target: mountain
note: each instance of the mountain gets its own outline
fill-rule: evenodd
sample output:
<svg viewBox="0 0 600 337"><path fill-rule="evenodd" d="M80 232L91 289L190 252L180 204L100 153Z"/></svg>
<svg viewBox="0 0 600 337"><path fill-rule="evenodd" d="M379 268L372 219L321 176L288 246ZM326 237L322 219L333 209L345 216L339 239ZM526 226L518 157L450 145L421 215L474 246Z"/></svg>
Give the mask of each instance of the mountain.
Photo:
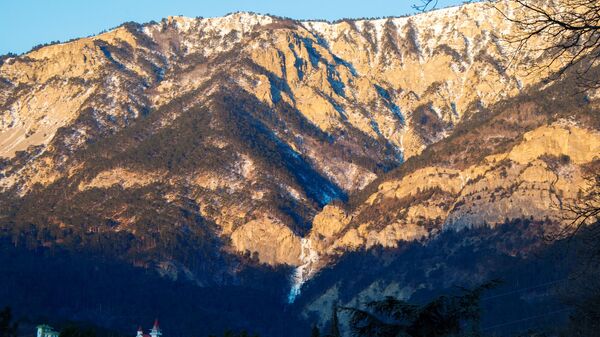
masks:
<svg viewBox="0 0 600 337"><path fill-rule="evenodd" d="M472 242L449 249L494 250L480 257L494 262L516 257L522 270L546 233L560 227L561 207L574 201L585 182L583 176L598 169L600 148L598 90L578 91L573 73L556 83L545 79L558 68L533 73L526 71L549 57L542 52L517 53L503 38L518 29L487 3L475 3L408 17L331 22L303 21L251 13L236 13L218 18L173 17L145 24L128 23L96 36L40 47L22 55L0 58L0 182L2 246L17 266L8 266L4 272L13 276L6 289L16 288L19 273L35 278L39 265L56 266L48 272L89 275L90 263L105 271L87 286L98 290L89 302L106 300L110 309L99 307L82 311L76 295L64 294L69 300L35 301L36 294L14 299L16 307L49 316L52 305L63 308L52 319L84 319L122 330L152 311L160 311L174 325L181 316L205 311L205 326L195 327L193 318L180 326L176 334L215 332L228 326L206 317L222 314L239 326L256 324L263 333L276 336L284 330L249 314L258 297L273 316L285 309L304 318L326 315L335 299L354 304L361 295L382 288L386 294L410 297L419 287L432 289L436 283L406 264L405 246L423 244L425 252L456 239L449 231L477 230L464 236ZM340 291L349 267L362 263L355 256L383 248L407 273L390 272L380 256L368 261L381 277L371 278L367 270L356 276L357 283ZM117 289L138 289L129 296L146 297L144 290L174 287L170 295L156 295L156 301L101 299L113 280ZM184 296L192 292L181 309L166 312L157 304ZM116 270L127 279L143 274L147 281L136 284L109 277ZM521 227L522 236L500 235L492 230ZM475 281L458 272L443 284ZM483 275L492 276L492 265L477 264ZM411 278L406 288L397 286L397 278ZM510 11L512 5L500 1L501 10ZM34 282L30 289L50 290ZM500 244L516 241L510 250ZM428 265L444 262L436 257ZM153 309L136 312L143 305Z"/></svg>

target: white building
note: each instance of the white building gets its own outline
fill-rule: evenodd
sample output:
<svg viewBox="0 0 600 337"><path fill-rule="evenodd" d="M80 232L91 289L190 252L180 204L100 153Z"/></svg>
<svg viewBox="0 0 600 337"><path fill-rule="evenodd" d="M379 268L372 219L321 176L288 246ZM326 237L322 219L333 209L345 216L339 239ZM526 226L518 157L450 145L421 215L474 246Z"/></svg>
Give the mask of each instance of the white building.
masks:
<svg viewBox="0 0 600 337"><path fill-rule="evenodd" d="M59 337L59 332L55 331L53 328L48 325L43 324L45 325L41 325L37 326L37 337Z"/></svg>
<svg viewBox="0 0 600 337"><path fill-rule="evenodd" d="M160 329L158 319L156 319L154 323L153 328L151 329L149 334L144 334L141 325L138 329L136 337L161 337L162 333ZM47 336L50 337L58 337L56 336ZM38 337L46 337L44 336L39 336L38 334Z"/></svg>

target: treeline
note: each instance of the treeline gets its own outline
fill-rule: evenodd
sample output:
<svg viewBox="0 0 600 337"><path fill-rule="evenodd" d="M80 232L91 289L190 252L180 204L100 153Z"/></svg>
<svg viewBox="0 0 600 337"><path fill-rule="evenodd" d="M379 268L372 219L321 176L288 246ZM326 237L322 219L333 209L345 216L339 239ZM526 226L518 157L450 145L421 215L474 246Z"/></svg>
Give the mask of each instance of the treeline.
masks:
<svg viewBox="0 0 600 337"><path fill-rule="evenodd" d="M13 310L13 317L33 324L44 323L59 327L69 321L88 322L128 335L135 334L135 330L140 323L159 316L169 337L204 336L230 328L236 331L250 327L262 335L269 336L280 335L285 329L285 322L291 322L295 326L302 327L304 323L283 310L288 287L289 270L271 271L240 266L235 279L225 280L225 286L200 286L180 275L178 281L163 277L152 269L137 268L122 262L106 259L82 252L76 253L58 249L38 248L34 250L14 246L8 241L0 240L0 307L10 305ZM226 278L230 276L215 274L215 278Z"/></svg>

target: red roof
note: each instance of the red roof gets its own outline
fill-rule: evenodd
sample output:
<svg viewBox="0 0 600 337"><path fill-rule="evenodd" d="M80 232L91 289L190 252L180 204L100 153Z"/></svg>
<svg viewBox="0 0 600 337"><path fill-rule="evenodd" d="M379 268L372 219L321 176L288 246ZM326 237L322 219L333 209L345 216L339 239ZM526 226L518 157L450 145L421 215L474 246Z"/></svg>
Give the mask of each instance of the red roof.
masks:
<svg viewBox="0 0 600 337"><path fill-rule="evenodd" d="M159 329L159 323L158 319L155 319L155 320L154 324L153 329Z"/></svg>

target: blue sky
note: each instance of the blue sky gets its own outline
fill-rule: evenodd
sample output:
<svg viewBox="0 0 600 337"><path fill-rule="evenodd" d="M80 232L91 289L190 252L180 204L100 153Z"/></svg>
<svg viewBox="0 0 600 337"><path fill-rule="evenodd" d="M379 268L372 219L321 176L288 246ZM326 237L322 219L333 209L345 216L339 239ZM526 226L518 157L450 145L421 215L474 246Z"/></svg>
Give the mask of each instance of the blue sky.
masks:
<svg viewBox="0 0 600 337"><path fill-rule="evenodd" d="M127 21L146 22L173 15L212 17L219 16L236 11L250 11L302 19L322 19L333 20L346 17L350 18L363 17L396 16L413 13L411 6L416 0L243 0L131 0L0 0L0 55L10 52L21 53L29 50L35 45L56 40L64 41L73 38L87 36L118 25ZM439 0L439 6L443 7L460 4L463 0Z"/></svg>

